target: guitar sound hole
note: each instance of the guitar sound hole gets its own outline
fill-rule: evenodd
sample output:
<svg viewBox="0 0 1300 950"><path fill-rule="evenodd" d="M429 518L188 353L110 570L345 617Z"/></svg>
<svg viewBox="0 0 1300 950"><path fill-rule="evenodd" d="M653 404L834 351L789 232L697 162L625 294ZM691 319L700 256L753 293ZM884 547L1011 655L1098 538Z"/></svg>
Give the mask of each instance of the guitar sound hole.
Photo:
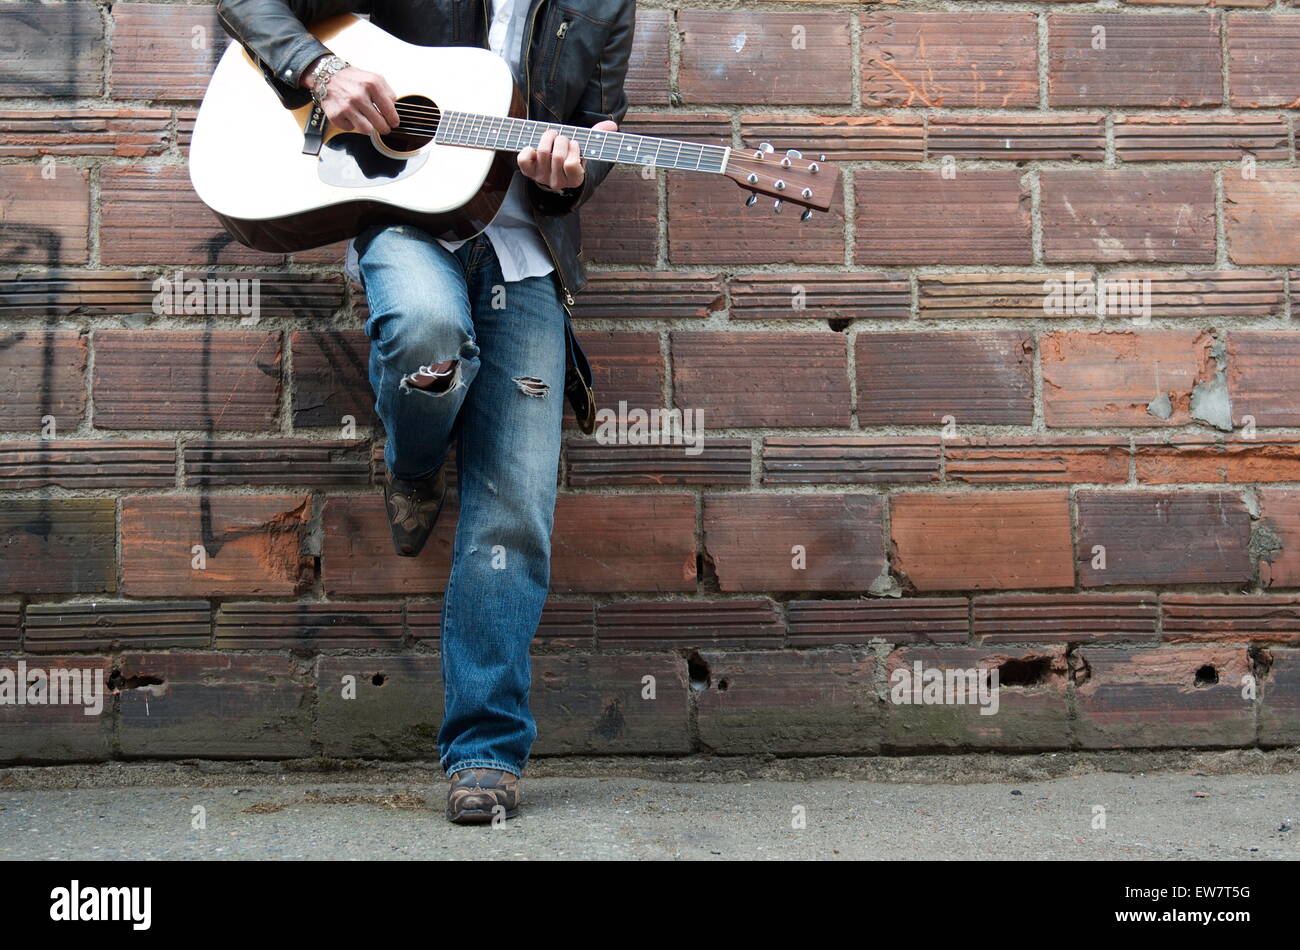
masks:
<svg viewBox="0 0 1300 950"><path fill-rule="evenodd" d="M380 137L380 141L390 151L403 154L417 151L432 140L441 116L440 109L433 101L423 96L413 95L399 98L396 102L396 107L400 120L399 126L388 134Z"/></svg>

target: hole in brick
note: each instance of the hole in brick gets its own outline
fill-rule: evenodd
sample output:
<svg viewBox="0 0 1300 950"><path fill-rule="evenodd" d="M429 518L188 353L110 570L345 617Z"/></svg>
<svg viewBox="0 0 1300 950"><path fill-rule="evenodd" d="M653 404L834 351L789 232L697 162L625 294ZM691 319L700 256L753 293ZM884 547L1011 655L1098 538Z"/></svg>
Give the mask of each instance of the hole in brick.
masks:
<svg viewBox="0 0 1300 950"><path fill-rule="evenodd" d="M725 691L729 688L729 684L728 680L724 679L720 679L717 687L719 691Z"/></svg>
<svg viewBox="0 0 1300 950"><path fill-rule="evenodd" d="M124 677L119 669L114 668L107 679L110 690L117 692L152 686L163 685L164 680L159 677L143 675L128 677Z"/></svg>
<svg viewBox="0 0 1300 950"><path fill-rule="evenodd" d="M1208 664L1201 667L1196 671L1195 680L1195 686L1203 688L1217 684L1219 680L1216 668Z"/></svg>
<svg viewBox="0 0 1300 950"><path fill-rule="evenodd" d="M830 330L837 332L843 332L848 328L851 323L851 319L847 318L828 318L827 322Z"/></svg>
<svg viewBox="0 0 1300 950"><path fill-rule="evenodd" d="M1043 684L1049 675L1051 662L1049 656L1024 659L1009 659L999 666L999 685L1005 687L1031 687Z"/></svg>
<svg viewBox="0 0 1300 950"><path fill-rule="evenodd" d="M692 653L688 659L688 672L691 689L702 690L709 688L711 684L711 676L709 666L698 653Z"/></svg>
<svg viewBox="0 0 1300 950"><path fill-rule="evenodd" d="M382 687L386 683L388 676L383 673L375 673L372 677L371 684L377 687Z"/></svg>

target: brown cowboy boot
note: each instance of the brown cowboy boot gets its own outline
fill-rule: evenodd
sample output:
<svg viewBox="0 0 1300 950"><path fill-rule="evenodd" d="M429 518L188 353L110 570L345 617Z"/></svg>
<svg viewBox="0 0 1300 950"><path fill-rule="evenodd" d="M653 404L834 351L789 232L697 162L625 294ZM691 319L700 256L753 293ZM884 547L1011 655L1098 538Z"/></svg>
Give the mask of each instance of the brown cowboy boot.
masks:
<svg viewBox="0 0 1300 950"><path fill-rule="evenodd" d="M446 488L445 468L441 467L434 475L414 480L399 479L387 471L384 486L384 495L394 547L398 556L415 557L420 553L433 531L445 500Z"/></svg>
<svg viewBox="0 0 1300 950"><path fill-rule="evenodd" d="M481 769L471 768L460 770L452 774L448 796L447 817L450 822L461 824L478 824L491 822L497 814L502 814L507 819L517 816L520 799L518 777L506 771L485 768Z"/></svg>

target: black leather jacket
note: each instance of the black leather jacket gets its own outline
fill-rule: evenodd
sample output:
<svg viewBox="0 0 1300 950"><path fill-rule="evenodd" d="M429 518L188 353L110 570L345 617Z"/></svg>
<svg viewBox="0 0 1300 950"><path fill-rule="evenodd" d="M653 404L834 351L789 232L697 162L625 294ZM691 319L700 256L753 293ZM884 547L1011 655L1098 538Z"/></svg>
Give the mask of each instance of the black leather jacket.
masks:
<svg viewBox="0 0 1300 950"><path fill-rule="evenodd" d="M587 127L609 118L621 124L629 107L624 86L633 39L635 0L532 0L529 11L523 70L526 78L529 119ZM310 102L310 94L298 85L302 72L328 50L303 27L343 12L367 13L374 24L410 43L433 46L488 46L489 0L219 0L218 15L223 28L249 51L286 107L295 108ZM537 225L549 250L568 307L586 283L578 212L611 169L611 163L588 159L583 186L560 193L545 192L529 179L526 188ZM589 367L569 329L570 371L565 386L584 431L590 431L594 410ZM574 370L581 374L584 392L575 392Z"/></svg>

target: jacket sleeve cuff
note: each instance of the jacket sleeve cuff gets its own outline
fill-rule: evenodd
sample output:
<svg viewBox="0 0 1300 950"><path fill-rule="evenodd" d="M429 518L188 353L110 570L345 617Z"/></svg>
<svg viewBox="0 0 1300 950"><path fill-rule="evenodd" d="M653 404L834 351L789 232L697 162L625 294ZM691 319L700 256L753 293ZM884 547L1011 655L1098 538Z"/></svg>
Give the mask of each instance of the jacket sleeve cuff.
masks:
<svg viewBox="0 0 1300 950"><path fill-rule="evenodd" d="M531 179L526 179L529 189L532 193L533 203L543 215L557 216L569 213L574 209L591 178L586 178L582 185L558 191L544 189L538 183Z"/></svg>
<svg viewBox="0 0 1300 950"><path fill-rule="evenodd" d="M306 34L289 49L275 72L268 63L259 62L267 79L283 103L290 108L297 108L311 101L310 92L300 86L302 75L315 60L331 51L312 35Z"/></svg>

